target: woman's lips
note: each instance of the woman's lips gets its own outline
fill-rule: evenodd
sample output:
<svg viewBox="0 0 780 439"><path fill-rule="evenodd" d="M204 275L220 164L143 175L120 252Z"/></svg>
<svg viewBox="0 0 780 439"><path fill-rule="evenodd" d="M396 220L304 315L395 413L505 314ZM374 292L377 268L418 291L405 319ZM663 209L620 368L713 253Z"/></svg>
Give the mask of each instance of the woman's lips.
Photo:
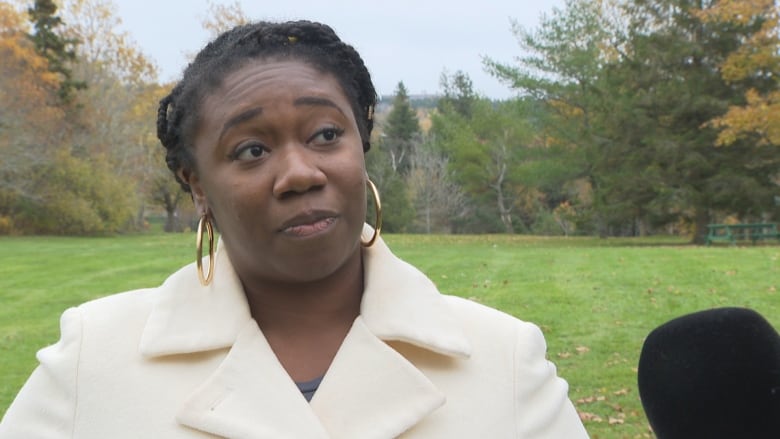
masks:
<svg viewBox="0 0 780 439"><path fill-rule="evenodd" d="M335 223L336 218L331 216L302 221L295 221L294 225L287 226L280 231L285 234L297 237L307 237L324 231L331 227L331 225Z"/></svg>

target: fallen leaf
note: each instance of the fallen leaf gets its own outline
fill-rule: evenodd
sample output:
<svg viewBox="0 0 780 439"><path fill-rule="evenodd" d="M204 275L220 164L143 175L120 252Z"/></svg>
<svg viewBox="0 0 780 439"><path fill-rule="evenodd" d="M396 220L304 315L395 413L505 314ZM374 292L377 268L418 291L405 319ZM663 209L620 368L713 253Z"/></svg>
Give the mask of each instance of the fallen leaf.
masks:
<svg viewBox="0 0 780 439"><path fill-rule="evenodd" d="M603 419L599 416L595 414L587 412L578 412L578 413L582 422L594 422L598 423L603 422Z"/></svg>
<svg viewBox="0 0 780 439"><path fill-rule="evenodd" d="M588 404L596 402L600 402L605 400L605 396L599 395L597 396L590 396L578 399L576 402L579 404Z"/></svg>

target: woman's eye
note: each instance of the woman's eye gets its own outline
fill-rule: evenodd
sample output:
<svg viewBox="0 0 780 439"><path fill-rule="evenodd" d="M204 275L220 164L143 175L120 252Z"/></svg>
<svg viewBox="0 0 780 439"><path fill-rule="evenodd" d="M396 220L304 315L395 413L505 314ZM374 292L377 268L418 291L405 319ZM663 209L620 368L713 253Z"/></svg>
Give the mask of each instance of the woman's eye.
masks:
<svg viewBox="0 0 780 439"><path fill-rule="evenodd" d="M234 152L233 157L234 160L243 161L248 161L255 160L264 156L267 152L266 148L261 145L257 144L251 144L246 146L241 147Z"/></svg>
<svg viewBox="0 0 780 439"><path fill-rule="evenodd" d="M321 130L314 135L310 141L311 142L317 144L329 144L335 142L343 134L343 130L338 128L333 127L329 127Z"/></svg>

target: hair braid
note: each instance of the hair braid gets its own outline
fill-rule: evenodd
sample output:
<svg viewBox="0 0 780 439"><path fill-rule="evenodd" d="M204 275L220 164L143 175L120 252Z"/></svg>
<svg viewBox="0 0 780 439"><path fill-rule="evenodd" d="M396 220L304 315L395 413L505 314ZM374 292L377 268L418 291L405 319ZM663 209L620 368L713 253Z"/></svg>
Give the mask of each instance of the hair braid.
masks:
<svg viewBox="0 0 780 439"><path fill-rule="evenodd" d="M282 23L258 22L238 26L222 34L203 48L185 70L181 79L168 96L160 101L157 116L157 136L166 150L166 162L185 191L190 191L189 185L179 177L178 171L184 168L191 169L195 166L194 156L191 152L194 127L198 120L201 101L210 92L218 88L225 77L251 60L266 58L293 59L305 62L325 73L332 74L338 81L350 102L361 136L365 152L370 148L370 136L373 126L373 111L377 97L369 72L358 52L339 38L332 28L324 24L307 21L295 21Z"/></svg>

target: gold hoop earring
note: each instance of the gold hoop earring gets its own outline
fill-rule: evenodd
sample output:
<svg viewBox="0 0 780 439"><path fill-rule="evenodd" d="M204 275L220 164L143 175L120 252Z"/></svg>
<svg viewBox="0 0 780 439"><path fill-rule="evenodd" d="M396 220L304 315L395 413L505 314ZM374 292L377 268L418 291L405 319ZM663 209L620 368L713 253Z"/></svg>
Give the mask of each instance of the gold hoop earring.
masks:
<svg viewBox="0 0 780 439"><path fill-rule="evenodd" d="M382 210L381 203L378 191L375 185L370 179L366 179L367 187L372 196L374 201L375 215L376 219L374 227L374 231L369 241L365 242L361 240L361 246L368 247L372 246L381 233L382 221Z"/></svg>
<svg viewBox="0 0 780 439"><path fill-rule="evenodd" d="M211 282L213 278L215 262L214 251L214 235L212 222L208 214L203 214L200 219L198 224L198 228L196 236L196 261L198 277L200 282L203 286L208 286ZM209 254L209 267L208 274L204 275L202 262L203 254L203 238L204 228L208 236Z"/></svg>

